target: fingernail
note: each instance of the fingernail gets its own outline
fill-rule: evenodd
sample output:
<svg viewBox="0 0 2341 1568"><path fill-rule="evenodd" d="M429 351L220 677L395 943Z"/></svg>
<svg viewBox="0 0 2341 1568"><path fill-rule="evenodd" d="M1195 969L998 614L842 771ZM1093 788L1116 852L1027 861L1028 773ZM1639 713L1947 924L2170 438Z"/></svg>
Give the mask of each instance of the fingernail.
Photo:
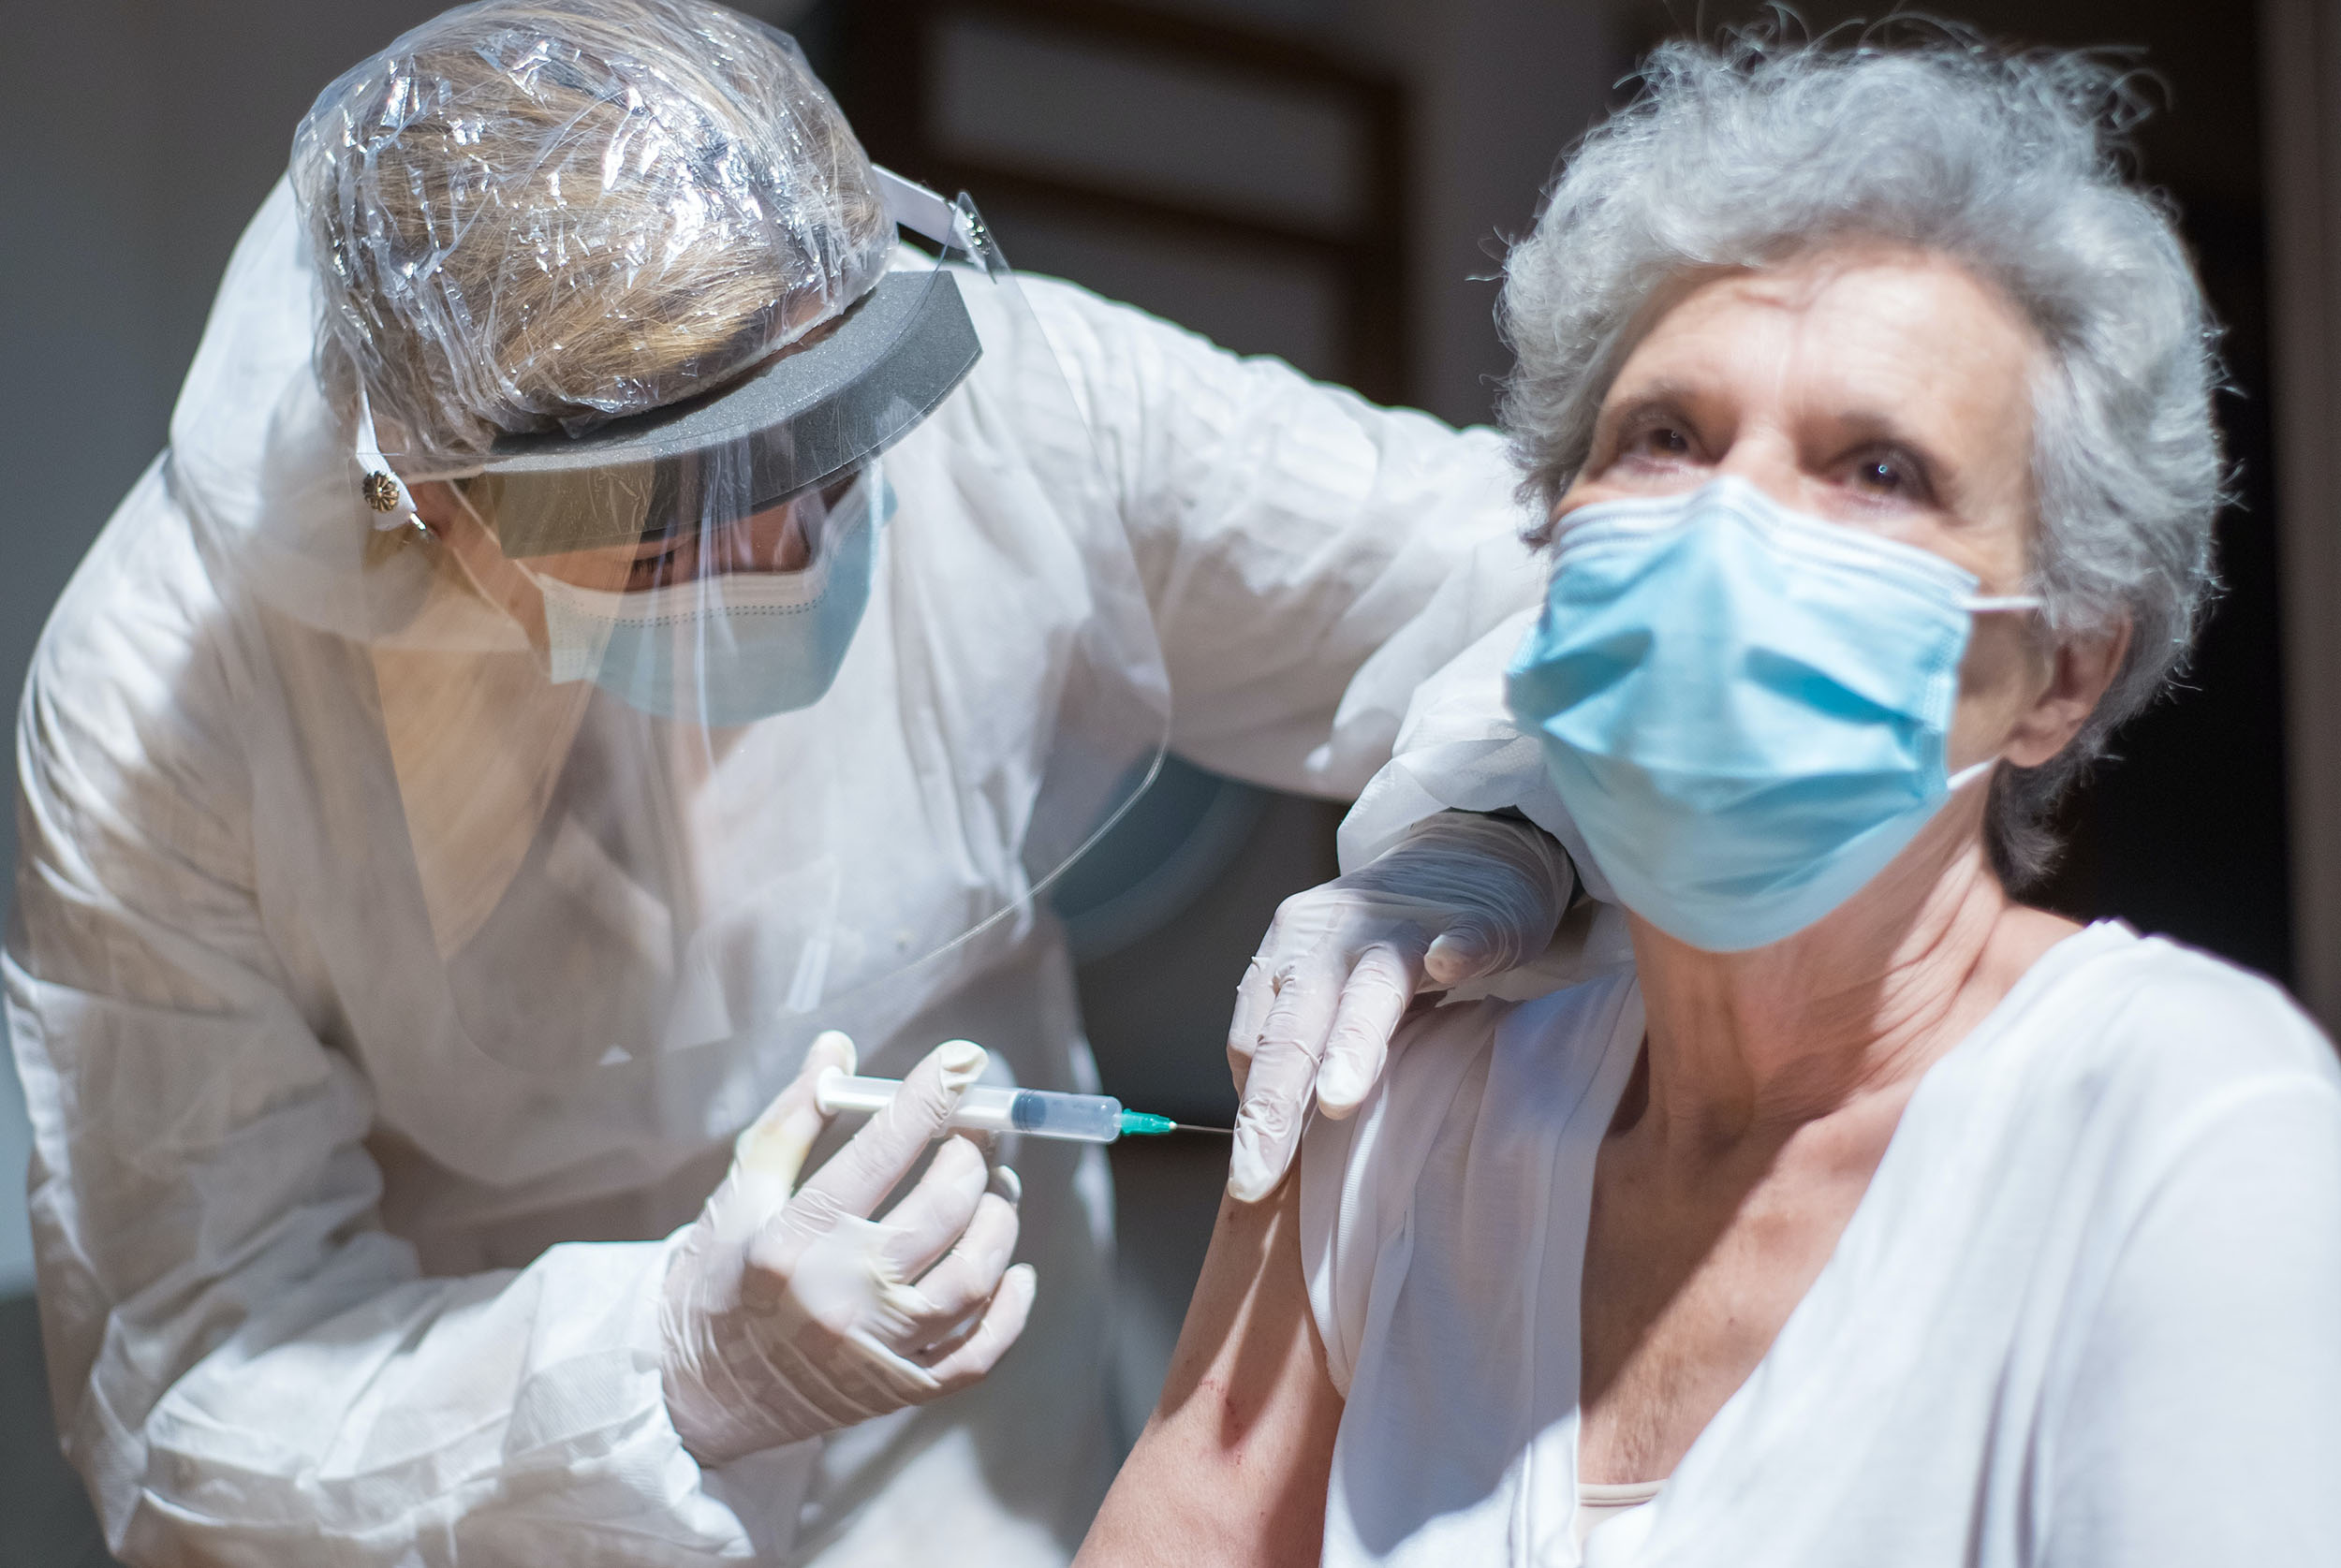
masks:
<svg viewBox="0 0 2341 1568"><path fill-rule="evenodd" d="M990 1168L983 1150L968 1136L955 1135L945 1138L936 1155L937 1159L950 1158L962 1168L952 1173L956 1185L979 1192L989 1183Z"/></svg>
<svg viewBox="0 0 2341 1568"><path fill-rule="evenodd" d="M1488 956L1476 942L1449 933L1438 937L1425 952L1423 963L1427 977L1444 984L1451 984L1475 976L1488 963Z"/></svg>
<svg viewBox="0 0 2341 1568"><path fill-rule="evenodd" d="M857 1058L856 1048L849 1035L838 1030L825 1030L817 1035L807 1053L819 1052L834 1057L840 1064L841 1070L849 1076L853 1073Z"/></svg>
<svg viewBox="0 0 2341 1568"><path fill-rule="evenodd" d="M988 1060L987 1051L972 1041L955 1040L939 1047L936 1055L948 1087L954 1090L963 1089L981 1073Z"/></svg>
<svg viewBox="0 0 2341 1568"><path fill-rule="evenodd" d="M1012 1167L1003 1165L993 1165L990 1174L990 1189L1013 1206L1021 1204L1022 1189L1021 1179Z"/></svg>
<svg viewBox="0 0 2341 1568"><path fill-rule="evenodd" d="M1233 1151L1227 1191L1240 1203L1256 1203L1267 1195L1274 1184L1263 1160L1252 1150L1240 1146Z"/></svg>
<svg viewBox="0 0 2341 1568"><path fill-rule="evenodd" d="M1364 1087L1361 1075L1350 1062L1342 1060L1328 1064L1320 1073L1318 1089L1320 1101L1329 1106L1343 1106L1354 1104L1362 1094Z"/></svg>

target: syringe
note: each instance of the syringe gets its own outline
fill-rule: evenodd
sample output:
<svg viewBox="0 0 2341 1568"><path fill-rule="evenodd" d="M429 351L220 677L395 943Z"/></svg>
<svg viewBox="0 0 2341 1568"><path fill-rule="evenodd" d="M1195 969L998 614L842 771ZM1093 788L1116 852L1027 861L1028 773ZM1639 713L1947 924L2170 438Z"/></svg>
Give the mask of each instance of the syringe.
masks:
<svg viewBox="0 0 2341 1568"><path fill-rule="evenodd" d="M1036 1136L1109 1144L1123 1136L1159 1135L1176 1131L1228 1132L1224 1129L1179 1123L1168 1118L1125 1109L1115 1097L977 1085L965 1089L947 1125L955 1130L1022 1134ZM899 1080L848 1076L833 1069L822 1075L817 1085L817 1102L823 1114L882 1110L902 1086Z"/></svg>

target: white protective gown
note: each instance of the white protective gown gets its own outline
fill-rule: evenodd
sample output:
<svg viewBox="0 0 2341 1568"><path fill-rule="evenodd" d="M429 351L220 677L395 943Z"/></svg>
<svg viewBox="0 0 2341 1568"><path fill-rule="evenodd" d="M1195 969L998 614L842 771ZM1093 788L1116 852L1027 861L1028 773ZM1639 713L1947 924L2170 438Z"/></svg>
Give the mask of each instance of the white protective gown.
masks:
<svg viewBox="0 0 2341 1568"><path fill-rule="evenodd" d="M666 909L627 829L593 814L594 757L620 755L643 721L580 685L574 708L522 712L497 695L538 681L532 655L482 621L479 653L362 646L269 608L215 546L268 504L262 432L311 429L323 463L340 459L306 372L312 304L282 186L240 246L174 420L172 448L132 491L73 579L39 645L20 723L22 863L7 965L11 1030L37 1139L30 1191L55 1412L116 1552L130 1562L330 1561L337 1563L1063 1562L1105 1483L1110 1194L1098 1151L1023 1147L1023 1247L1041 1281L1031 1326L989 1385L934 1406L705 1473L681 1448L661 1402L653 1309L670 1233L694 1217L741 1127L788 1081L817 1028L848 1030L869 1073L899 1074L940 1038L977 1037L1030 1086L1090 1086L1067 948L1045 911L999 924L899 980L753 1030L717 1016L692 1048L571 1061L667 973ZM1025 286L1095 433L1101 490L1139 564L1174 692L1173 747L1200 764L1276 788L1347 796L1385 762L1414 685L1540 592L1498 437L1379 408L1066 286ZM780 749L744 739L717 765L771 771L769 808L753 820L697 821L678 783L676 817L702 880L719 886L732 841L802 872L729 893L735 921L844 908L837 929L917 947L1017 874L996 799L941 814L906 782L923 758L979 756L1003 777L1045 742L1056 697L1039 663L897 668L905 626L947 629L954 608L1029 589L952 541L1010 539L1033 523L983 497L987 456L1068 433L1023 428L1016 381L991 360L884 461L899 504L867 614L832 699ZM1062 596L1034 596L1033 659L1044 659ZM454 657L491 672L453 689L425 666ZM821 990L818 972L771 977L799 1001ZM460 593L432 614L480 615Z"/></svg>

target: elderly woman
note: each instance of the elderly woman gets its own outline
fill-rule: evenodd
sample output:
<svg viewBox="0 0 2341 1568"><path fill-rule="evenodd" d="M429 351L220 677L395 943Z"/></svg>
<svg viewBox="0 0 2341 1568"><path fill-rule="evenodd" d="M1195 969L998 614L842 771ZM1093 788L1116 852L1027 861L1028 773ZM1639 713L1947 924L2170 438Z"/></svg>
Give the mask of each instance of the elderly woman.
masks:
<svg viewBox="0 0 2341 1568"><path fill-rule="evenodd" d="M1508 272L1516 444L1552 520L1549 603L1509 672L1509 701L1627 914L1634 964L1540 1000L1418 1014L1357 1117L1317 1124L1276 1206L1225 1209L1162 1405L1092 1532L1084 1562L1949 1564L2333 1563L2341 1544L2341 1077L2321 1034L2266 981L2112 921L2084 929L2013 897L2042 863L2046 807L2180 661L2202 603L2220 470L2203 303L2164 208L2121 182L2105 125L2119 86L2091 62L1936 44L1907 51L1739 45L1661 50L1639 102L1586 140Z"/></svg>

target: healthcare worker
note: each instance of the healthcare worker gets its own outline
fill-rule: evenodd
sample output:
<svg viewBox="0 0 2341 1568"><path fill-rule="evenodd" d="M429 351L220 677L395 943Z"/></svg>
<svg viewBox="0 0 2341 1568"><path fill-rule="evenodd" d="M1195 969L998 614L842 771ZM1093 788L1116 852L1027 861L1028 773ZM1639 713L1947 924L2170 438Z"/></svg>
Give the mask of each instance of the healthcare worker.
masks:
<svg viewBox="0 0 2341 1568"><path fill-rule="evenodd" d="M1141 784L1162 747L1274 787L1351 795L1385 762L1415 686L1537 593L1496 438L1377 408L1068 287L1009 272L976 211L875 170L786 37L698 0L493 0L426 23L325 90L232 260L158 461L124 502L62 599L38 650L21 716L22 862L7 965L11 1028L37 1135L31 1197L54 1411L116 1554L127 1561L1061 1563L1106 1482L1109 1189L1097 1150L944 1143L907 1196L886 1207L966 1085L982 1075L1060 1090L1090 1084L1064 941L1036 893ZM1502 968L1544 945L1570 886L1560 850L1523 822L1450 813L1422 763L1387 854L1285 914L1246 986L1248 1180L1274 1181L1331 1036L1366 1071L1418 978ZM910 1084L848 1143L814 1099L822 1070L852 1066Z"/></svg>

